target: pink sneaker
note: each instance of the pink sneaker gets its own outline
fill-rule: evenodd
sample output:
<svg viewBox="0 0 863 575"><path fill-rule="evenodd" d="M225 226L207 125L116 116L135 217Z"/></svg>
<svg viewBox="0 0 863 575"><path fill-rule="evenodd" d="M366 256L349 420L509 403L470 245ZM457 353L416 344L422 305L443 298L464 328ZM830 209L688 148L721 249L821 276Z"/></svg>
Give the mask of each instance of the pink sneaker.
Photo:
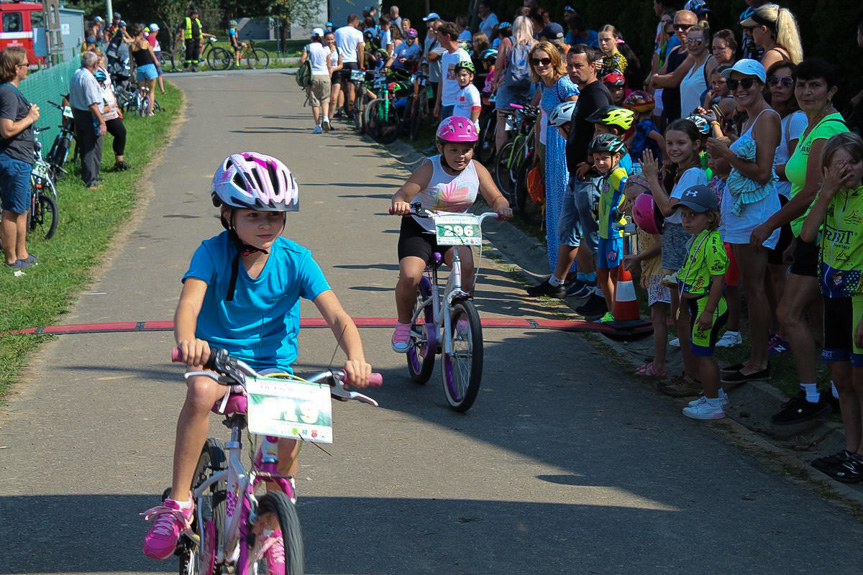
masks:
<svg viewBox="0 0 863 575"><path fill-rule="evenodd" d="M168 558L174 551L181 533L190 528L193 516L193 505L191 501L184 505L168 498L159 506L152 508L141 514L146 520L154 520L146 536L143 547L144 554L151 558L161 560Z"/></svg>
<svg viewBox="0 0 863 575"><path fill-rule="evenodd" d="M392 348L396 353L407 353L410 346L410 324L404 324L397 322L393 334L391 342Z"/></svg>
<svg viewBox="0 0 863 575"><path fill-rule="evenodd" d="M257 554L258 558L264 557L267 565L267 573L271 575L281 575L285 573L285 559L284 542L281 530L277 530L264 537L260 551Z"/></svg>

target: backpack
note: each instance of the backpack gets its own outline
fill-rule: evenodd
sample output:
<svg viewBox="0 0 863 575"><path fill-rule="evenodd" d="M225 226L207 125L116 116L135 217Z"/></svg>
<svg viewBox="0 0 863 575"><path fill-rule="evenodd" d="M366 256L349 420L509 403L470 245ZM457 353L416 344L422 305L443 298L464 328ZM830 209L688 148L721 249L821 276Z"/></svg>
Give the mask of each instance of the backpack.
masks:
<svg viewBox="0 0 863 575"><path fill-rule="evenodd" d="M312 81L312 72L311 57L308 57L298 69L296 75L296 81L299 87L304 89L311 85Z"/></svg>
<svg viewBox="0 0 863 575"><path fill-rule="evenodd" d="M530 86L530 71L528 58L531 46L527 44L522 44L513 46L505 73L504 81L506 86L517 90L522 89L528 89Z"/></svg>

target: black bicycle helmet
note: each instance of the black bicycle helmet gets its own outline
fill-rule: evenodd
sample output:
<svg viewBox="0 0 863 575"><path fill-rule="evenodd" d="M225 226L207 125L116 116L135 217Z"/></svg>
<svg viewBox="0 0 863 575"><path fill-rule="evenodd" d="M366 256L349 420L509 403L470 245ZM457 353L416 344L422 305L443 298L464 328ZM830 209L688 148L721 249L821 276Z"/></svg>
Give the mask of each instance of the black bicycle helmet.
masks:
<svg viewBox="0 0 863 575"><path fill-rule="evenodd" d="M596 136L592 139L589 145L588 152L592 154L606 152L614 154L622 152L624 149L624 144L621 138L616 135L608 133L604 133Z"/></svg>

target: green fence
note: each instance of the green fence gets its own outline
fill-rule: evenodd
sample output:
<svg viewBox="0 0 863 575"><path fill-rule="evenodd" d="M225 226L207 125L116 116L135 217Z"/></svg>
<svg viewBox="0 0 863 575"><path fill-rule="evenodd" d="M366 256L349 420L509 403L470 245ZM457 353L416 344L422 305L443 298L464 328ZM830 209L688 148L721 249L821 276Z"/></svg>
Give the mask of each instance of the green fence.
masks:
<svg viewBox="0 0 863 575"><path fill-rule="evenodd" d="M18 86L30 102L38 105L40 109L40 118L35 125L40 128L50 128L40 135L40 139L45 147L49 147L57 134L61 123L61 111L48 103L50 101L61 104L61 94L68 93L71 77L80 66L80 58L74 58L70 61L62 63L52 67L33 72Z"/></svg>

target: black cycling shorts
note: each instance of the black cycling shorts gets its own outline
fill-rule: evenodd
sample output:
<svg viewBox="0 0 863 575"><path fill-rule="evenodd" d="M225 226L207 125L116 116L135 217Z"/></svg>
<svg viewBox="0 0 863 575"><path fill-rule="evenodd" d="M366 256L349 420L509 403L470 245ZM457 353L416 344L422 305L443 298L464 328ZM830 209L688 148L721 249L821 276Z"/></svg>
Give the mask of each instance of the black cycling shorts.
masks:
<svg viewBox="0 0 863 575"><path fill-rule="evenodd" d="M793 256L793 262L790 267L790 273L797 275L808 277L818 277L819 261L820 256L819 251L819 245L816 243L809 243L797 238Z"/></svg>
<svg viewBox="0 0 863 575"><path fill-rule="evenodd" d="M399 261L410 256L421 258L428 265L434 261L434 253L436 252L442 255L453 246L445 246L442 248L438 246L435 234L426 232L412 217L403 217L402 219L398 244L398 255Z"/></svg>
<svg viewBox="0 0 863 575"><path fill-rule="evenodd" d="M351 82L351 70L359 70L359 64L356 62L348 62L343 64L343 68L333 73L332 81L333 83L344 82Z"/></svg>
<svg viewBox="0 0 863 575"><path fill-rule="evenodd" d="M768 263L772 265L783 265L783 253L790 245L794 238L790 223L790 222L781 227L779 239L774 249L768 251ZM786 205L789 200L780 194L779 197L781 206Z"/></svg>

